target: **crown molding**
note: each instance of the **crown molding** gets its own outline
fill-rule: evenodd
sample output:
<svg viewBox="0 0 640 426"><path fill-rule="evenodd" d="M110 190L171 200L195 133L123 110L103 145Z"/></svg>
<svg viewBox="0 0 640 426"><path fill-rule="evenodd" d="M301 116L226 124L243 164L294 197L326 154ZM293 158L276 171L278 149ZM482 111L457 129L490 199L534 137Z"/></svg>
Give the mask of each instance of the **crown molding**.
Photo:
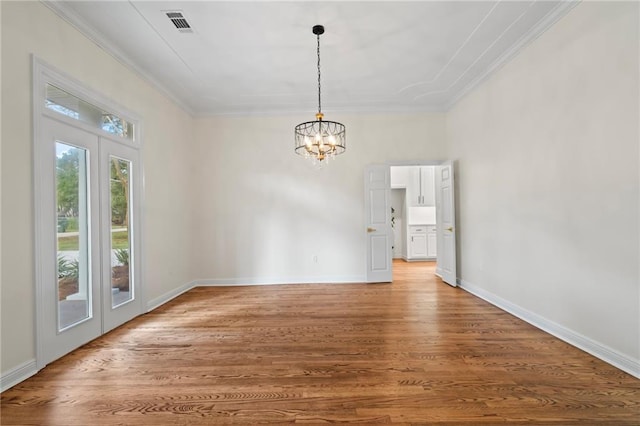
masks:
<svg viewBox="0 0 640 426"><path fill-rule="evenodd" d="M343 108L333 108L327 109L323 108L323 112L328 116L344 115L407 114L442 113L446 111L441 105L429 106L415 105L417 106L407 106L361 107ZM313 118L318 109L309 108L301 109L285 108L277 110L258 109L240 109L232 111L223 111L211 110L194 113L194 118L221 117L235 117L268 116L272 117L283 116L302 116L307 115Z"/></svg>
<svg viewBox="0 0 640 426"><path fill-rule="evenodd" d="M501 55L483 72L455 94L452 97L446 105L443 111L449 111L463 98L491 76L507 63L528 45L543 34L572 9L579 4L582 0L568 0L561 2L526 33L521 36L519 40Z"/></svg>
<svg viewBox="0 0 640 426"><path fill-rule="evenodd" d="M240 109L233 111L197 110L189 106L181 99L151 75L137 65L134 60L115 45L107 40L102 34L88 25L66 4L55 0L39 0L43 4L114 58L146 81L192 117L262 115L279 115L291 113L301 114L301 111L289 111L285 108L281 111L263 111L259 108L248 110ZM358 112L375 113L406 113L429 112L447 112L461 100L508 62L530 43L541 35L583 0L569 0L561 2L525 34L510 48L501 55L483 72L454 94L446 104L428 107L415 105L400 107L365 107L364 111L358 108ZM348 113L355 112L353 107L334 110L340 113Z"/></svg>
<svg viewBox="0 0 640 426"><path fill-rule="evenodd" d="M63 3L55 0L40 0L40 2L94 43L144 80L166 97L191 116L195 116L195 111L157 80L144 70L136 65L135 61L133 60L119 48L108 40L99 32L85 23L70 7Z"/></svg>

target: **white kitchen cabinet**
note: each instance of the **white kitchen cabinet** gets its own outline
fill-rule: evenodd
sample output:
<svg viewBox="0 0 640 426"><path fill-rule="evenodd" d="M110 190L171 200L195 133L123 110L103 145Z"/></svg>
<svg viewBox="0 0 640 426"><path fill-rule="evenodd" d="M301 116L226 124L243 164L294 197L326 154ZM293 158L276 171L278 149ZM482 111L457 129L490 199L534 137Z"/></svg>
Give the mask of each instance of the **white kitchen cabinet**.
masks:
<svg viewBox="0 0 640 426"><path fill-rule="evenodd" d="M427 230L426 226L417 226L413 225L409 227L408 250L409 253L408 258L409 260L422 259L426 258L428 254L427 247Z"/></svg>
<svg viewBox="0 0 640 426"><path fill-rule="evenodd" d="M421 185L420 180L420 167L415 166L413 167L409 167L408 173L407 194L406 192L407 201L407 205L415 207L421 205L422 196L420 188Z"/></svg>
<svg viewBox="0 0 640 426"><path fill-rule="evenodd" d="M436 236L435 225L410 225L408 228L408 237L407 241L408 249L408 253L407 260L422 260L436 258L437 254L436 247Z"/></svg>
<svg viewBox="0 0 640 426"><path fill-rule="evenodd" d="M407 188L409 184L410 178L410 171L411 167L405 166L391 166L390 169L390 178L391 188Z"/></svg>
<svg viewBox="0 0 640 426"><path fill-rule="evenodd" d="M428 225L427 228L427 257L432 258L437 258L437 247L436 226L434 225Z"/></svg>
<svg viewBox="0 0 640 426"><path fill-rule="evenodd" d="M432 207L430 206L435 206L435 166L424 166L420 168L422 200L422 205Z"/></svg>
<svg viewBox="0 0 640 426"><path fill-rule="evenodd" d="M410 259L423 259L427 257L427 234L412 234L410 238L410 247L409 245L410 253Z"/></svg>
<svg viewBox="0 0 640 426"><path fill-rule="evenodd" d="M407 194L408 200L411 206L435 206L435 190L434 186L435 178L435 166L414 166L410 168L408 175Z"/></svg>

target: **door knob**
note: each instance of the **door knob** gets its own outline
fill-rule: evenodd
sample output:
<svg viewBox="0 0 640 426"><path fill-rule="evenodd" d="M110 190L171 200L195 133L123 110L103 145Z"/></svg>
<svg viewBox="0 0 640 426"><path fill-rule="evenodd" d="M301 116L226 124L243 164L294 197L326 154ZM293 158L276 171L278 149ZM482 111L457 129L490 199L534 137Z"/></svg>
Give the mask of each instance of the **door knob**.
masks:
<svg viewBox="0 0 640 426"><path fill-rule="evenodd" d="M374 228L368 227L367 230L368 233L374 232L377 230Z"/></svg>
<svg viewBox="0 0 640 426"><path fill-rule="evenodd" d="M448 230L446 231L453 232L454 228L453 227L449 227L445 229Z"/></svg>

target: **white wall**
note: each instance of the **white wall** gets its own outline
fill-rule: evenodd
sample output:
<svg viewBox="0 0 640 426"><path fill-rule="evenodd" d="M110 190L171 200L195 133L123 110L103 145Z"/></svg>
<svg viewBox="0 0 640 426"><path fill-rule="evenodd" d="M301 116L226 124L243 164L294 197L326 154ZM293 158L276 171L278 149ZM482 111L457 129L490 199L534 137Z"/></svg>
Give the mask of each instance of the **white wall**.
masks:
<svg viewBox="0 0 640 426"><path fill-rule="evenodd" d="M459 275L466 285L490 297L494 296L533 314L603 351L612 350L611 356L640 373L639 242L639 64L638 3L583 2L450 111L447 117L449 157L456 160L458 169Z"/></svg>
<svg viewBox="0 0 640 426"><path fill-rule="evenodd" d="M143 132L146 197L145 201L144 228L145 265L144 274L147 299L154 299L191 280L191 251L193 246L190 231L191 198L189 190L192 182L191 159L188 144L192 139L192 118L133 73L79 33L39 2L0 2L1 11L2 99L2 192L2 245L1 314L1 375L35 359L35 330L33 193L31 96L32 92L31 53L109 97L139 115L143 121Z"/></svg>
<svg viewBox="0 0 640 426"><path fill-rule="evenodd" d="M193 163L199 187L197 230L199 251L197 255L198 278L226 283L336 281L363 281L365 268L365 255L363 174L365 165L390 161L441 159L445 153L444 114L388 115L345 115L326 112L327 119L343 122L347 129L347 152L320 170L293 152L293 127L299 123L313 118L313 114L281 117L203 118L196 120L197 155ZM315 255L319 262L312 262Z"/></svg>

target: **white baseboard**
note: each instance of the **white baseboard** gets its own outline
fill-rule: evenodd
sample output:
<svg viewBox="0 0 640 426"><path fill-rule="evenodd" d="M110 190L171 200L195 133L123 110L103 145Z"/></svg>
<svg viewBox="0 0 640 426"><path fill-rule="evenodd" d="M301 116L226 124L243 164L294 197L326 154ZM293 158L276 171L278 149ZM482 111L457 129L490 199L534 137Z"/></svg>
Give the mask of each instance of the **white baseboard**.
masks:
<svg viewBox="0 0 640 426"><path fill-rule="evenodd" d="M311 278L307 277L287 278L236 278L214 279L204 279L196 280L194 286L241 286L295 284L345 284L366 283L366 276L327 276Z"/></svg>
<svg viewBox="0 0 640 426"><path fill-rule="evenodd" d="M149 312L168 302L173 299L190 290L196 286L196 281L192 281L181 286L147 302L147 312Z"/></svg>
<svg viewBox="0 0 640 426"><path fill-rule="evenodd" d="M506 300L494 294L463 280L458 280L459 286L466 291L517 317L534 326L618 368L640 379L640 360L633 359L616 351L613 349L543 317Z"/></svg>
<svg viewBox="0 0 640 426"><path fill-rule="evenodd" d="M199 286L237 286L260 285L299 284L341 284L364 283L367 279L363 276L327 276L314 279L310 279L307 277L293 278L236 278L214 279L201 279L192 281L147 302L147 313L192 289Z"/></svg>
<svg viewBox="0 0 640 426"><path fill-rule="evenodd" d="M0 376L0 392L3 392L10 388L34 375L39 371L37 368L36 360L34 359L26 362L20 365L5 373Z"/></svg>

